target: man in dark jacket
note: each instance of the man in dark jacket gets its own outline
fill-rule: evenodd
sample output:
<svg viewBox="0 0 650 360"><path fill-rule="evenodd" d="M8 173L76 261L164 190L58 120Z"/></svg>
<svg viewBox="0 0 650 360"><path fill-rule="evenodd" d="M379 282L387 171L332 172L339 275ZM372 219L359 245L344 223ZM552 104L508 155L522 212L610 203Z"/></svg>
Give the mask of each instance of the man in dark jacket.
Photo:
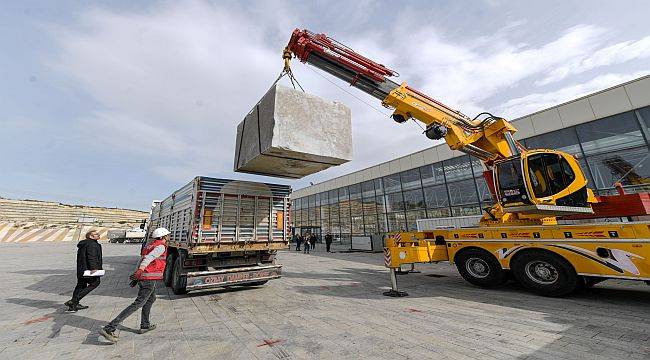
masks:
<svg viewBox="0 0 650 360"><path fill-rule="evenodd" d="M297 246L296 247L296 251L300 251L300 248L303 241L304 240L302 235L298 233L296 241Z"/></svg>
<svg viewBox="0 0 650 360"><path fill-rule="evenodd" d="M333 238L331 234L329 233L327 233L325 237L326 249L326 250L328 253L331 252L330 249Z"/></svg>
<svg viewBox="0 0 650 360"><path fill-rule="evenodd" d="M92 274L102 269L102 246L96 241L100 238L98 231L92 230L86 233L86 239L81 241L77 245L77 284L73 293L72 299L65 303L69 311L75 311L89 308L80 304L80 300L100 285L100 276L84 276L84 273L87 269Z"/></svg>
<svg viewBox="0 0 650 360"><path fill-rule="evenodd" d="M309 240L310 242L312 252L314 249L315 251L315 245L317 241L317 235L312 233Z"/></svg>

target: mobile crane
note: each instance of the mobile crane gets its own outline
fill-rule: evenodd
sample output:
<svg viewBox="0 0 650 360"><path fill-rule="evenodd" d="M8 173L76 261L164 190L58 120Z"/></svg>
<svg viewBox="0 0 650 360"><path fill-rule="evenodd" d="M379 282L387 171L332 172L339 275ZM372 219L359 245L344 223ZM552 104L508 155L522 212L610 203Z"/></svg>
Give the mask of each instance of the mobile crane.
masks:
<svg viewBox="0 0 650 360"><path fill-rule="evenodd" d="M397 287L395 273L402 265L446 261L455 263L460 274L469 283L483 287L495 287L507 281L510 273L526 288L545 296L564 296L581 287L587 287L608 278L617 278L650 281L650 223L606 223L582 225L557 225L559 216L589 216L604 198L596 196L587 186L587 179L575 157L564 152L550 149L527 149L512 137L517 128L503 118L484 112L472 119L404 83L398 84L389 78L399 75L396 71L369 59L323 34L295 29L283 53L284 73L291 75L290 61L294 57L336 77L380 100L383 106L392 110L392 119L400 124L412 119L427 125L423 133L432 140L444 139L449 147L479 158L485 166L484 174L495 203L486 209L478 227L417 232L392 232L384 245L384 263L390 270L392 289L384 294L390 296L406 296ZM628 200L643 204L642 211L633 215L644 215L650 213L649 197L636 195ZM631 215L623 210L613 210L619 216Z"/></svg>

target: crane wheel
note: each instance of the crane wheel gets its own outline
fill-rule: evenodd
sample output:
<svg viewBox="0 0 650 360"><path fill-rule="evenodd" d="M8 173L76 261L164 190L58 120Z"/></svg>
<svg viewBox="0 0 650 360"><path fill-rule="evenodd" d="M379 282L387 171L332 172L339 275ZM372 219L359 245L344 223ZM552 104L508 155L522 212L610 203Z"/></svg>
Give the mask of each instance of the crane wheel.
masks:
<svg viewBox="0 0 650 360"><path fill-rule="evenodd" d="M173 271L172 272L172 282L171 286L174 294L179 295L185 294L187 292L186 287L187 278L181 274L182 269L181 256L176 256L175 258Z"/></svg>
<svg viewBox="0 0 650 360"><path fill-rule="evenodd" d="M172 284L172 278L174 266L175 258L174 254L168 254L167 258L166 259L166 263L165 270L163 274L163 281L165 285L165 286L170 287Z"/></svg>
<svg viewBox="0 0 650 360"><path fill-rule="evenodd" d="M518 253L511 261L511 268L520 284L526 288L534 292L543 296L554 297L561 297L569 294L577 288L579 279L573 266L566 260L560 256L551 252L544 250L534 249Z"/></svg>
<svg viewBox="0 0 650 360"><path fill-rule="evenodd" d="M455 258L455 262L460 275L468 282L474 285L487 288L501 285L507 281L507 274L495 257L486 251L478 248L471 248L460 252Z"/></svg>

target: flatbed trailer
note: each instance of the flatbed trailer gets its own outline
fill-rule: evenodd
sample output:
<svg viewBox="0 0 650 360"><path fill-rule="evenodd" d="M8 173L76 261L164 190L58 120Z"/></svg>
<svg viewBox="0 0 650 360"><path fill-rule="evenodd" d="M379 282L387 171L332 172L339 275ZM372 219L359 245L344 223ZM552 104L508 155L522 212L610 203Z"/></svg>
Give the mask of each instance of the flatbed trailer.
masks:
<svg viewBox="0 0 650 360"><path fill-rule="evenodd" d="M269 280L281 277L282 265L276 264L275 257L278 250L288 248L289 206L290 186L284 185L204 177L199 176L152 208L149 230L164 226L171 232L168 247L167 264L164 274L165 285L170 286L175 294L182 294L188 291L237 285L251 286L264 284Z"/></svg>
<svg viewBox="0 0 650 360"><path fill-rule="evenodd" d="M455 264L462 277L471 284L483 287L494 287L502 284L512 276L528 289L544 296L564 296L579 288L588 287L607 279L626 279L650 282L650 222L630 222L571 225L504 227L483 227L444 229L427 231L392 233L387 240L384 252L385 265L390 271L392 289L384 294L391 296L403 296L407 294L398 290L395 274L405 265L446 261Z"/></svg>

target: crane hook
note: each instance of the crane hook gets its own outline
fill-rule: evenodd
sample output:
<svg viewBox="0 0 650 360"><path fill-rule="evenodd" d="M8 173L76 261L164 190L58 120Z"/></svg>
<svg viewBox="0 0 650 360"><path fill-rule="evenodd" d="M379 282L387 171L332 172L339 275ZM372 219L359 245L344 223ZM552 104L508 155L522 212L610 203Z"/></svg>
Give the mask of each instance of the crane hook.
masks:
<svg viewBox="0 0 650 360"><path fill-rule="evenodd" d="M285 46L282 57L284 61L284 72L288 72L289 73L291 72L290 65L290 61L292 57L292 53L287 46L286 48Z"/></svg>

